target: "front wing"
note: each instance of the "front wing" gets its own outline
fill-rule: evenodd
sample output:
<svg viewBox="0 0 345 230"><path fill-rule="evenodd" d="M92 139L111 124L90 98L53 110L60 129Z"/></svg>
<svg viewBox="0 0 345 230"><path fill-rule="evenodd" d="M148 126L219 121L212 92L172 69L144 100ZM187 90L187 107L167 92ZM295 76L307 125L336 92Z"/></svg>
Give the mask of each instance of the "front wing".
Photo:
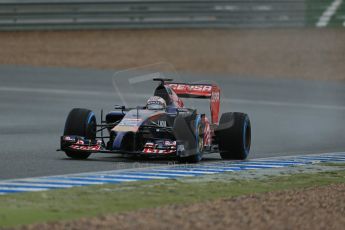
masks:
<svg viewBox="0 0 345 230"><path fill-rule="evenodd" d="M91 140L78 136L62 136L60 140L60 149L57 151L62 151L92 153L110 153L127 154L134 155L157 156L165 156L176 155L178 154L177 147L177 142L169 140L158 140L159 143L155 142L147 142L141 151L112 150L107 149L105 144L100 140Z"/></svg>

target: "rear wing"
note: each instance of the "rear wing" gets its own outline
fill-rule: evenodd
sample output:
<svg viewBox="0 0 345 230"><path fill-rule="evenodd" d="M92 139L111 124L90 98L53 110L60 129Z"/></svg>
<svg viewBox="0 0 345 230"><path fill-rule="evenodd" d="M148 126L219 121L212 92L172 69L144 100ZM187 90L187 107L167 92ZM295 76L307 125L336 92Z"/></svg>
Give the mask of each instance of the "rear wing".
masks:
<svg viewBox="0 0 345 230"><path fill-rule="evenodd" d="M169 86L179 97L184 98L197 98L210 99L210 104L211 120L212 124L218 124L220 108L220 87L214 84L198 84L176 83L165 83L165 85Z"/></svg>

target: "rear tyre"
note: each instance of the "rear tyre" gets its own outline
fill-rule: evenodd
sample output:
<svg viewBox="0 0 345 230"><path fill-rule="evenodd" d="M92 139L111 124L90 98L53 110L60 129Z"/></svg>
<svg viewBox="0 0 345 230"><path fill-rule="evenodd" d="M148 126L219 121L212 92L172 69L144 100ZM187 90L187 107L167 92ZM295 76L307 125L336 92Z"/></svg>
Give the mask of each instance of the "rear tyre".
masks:
<svg viewBox="0 0 345 230"><path fill-rule="evenodd" d="M195 163L199 162L202 158L203 144L203 132L202 123L199 115L194 114L186 116L184 115L180 115L175 119L174 126L174 134L177 140L183 141L185 150L185 156L177 156L177 161L180 163Z"/></svg>
<svg viewBox="0 0 345 230"><path fill-rule="evenodd" d="M222 159L231 159L242 160L246 159L249 154L251 143L251 127L250 120L247 114L234 112L236 113L226 113L222 114L220 121L219 126L216 131L216 137L219 145L219 149Z"/></svg>
<svg viewBox="0 0 345 230"><path fill-rule="evenodd" d="M78 108L73 108L70 112L65 123L64 136L80 136L93 140L96 138L96 119L95 115L91 110ZM92 153L86 153L75 151L65 151L66 155L71 158L76 159L87 159L90 155Z"/></svg>

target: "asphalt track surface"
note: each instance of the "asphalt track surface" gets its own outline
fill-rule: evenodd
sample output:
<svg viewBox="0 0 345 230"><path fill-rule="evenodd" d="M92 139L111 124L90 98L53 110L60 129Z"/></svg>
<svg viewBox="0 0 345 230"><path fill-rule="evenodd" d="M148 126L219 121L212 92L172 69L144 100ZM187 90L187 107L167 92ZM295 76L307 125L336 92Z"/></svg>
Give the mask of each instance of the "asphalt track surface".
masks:
<svg viewBox="0 0 345 230"><path fill-rule="evenodd" d="M115 104L121 104L121 99L130 106L134 106L138 103L143 104L156 84L149 82L145 82L139 87L128 84L128 79L140 79L140 75L148 77L147 73L132 73L118 74L114 71L88 70L63 68L40 68L28 67L0 66L0 179L19 178L85 172L130 168L169 164L173 163L172 159L148 160L105 154L95 154L85 161L67 159L63 153L54 151L59 147L59 138L63 131L65 119L69 111L74 107L91 108L99 118L101 108L106 112L112 110ZM320 81L282 80L221 75L213 76L185 74L174 78L191 82L210 80L219 84L222 89L222 111L241 111L249 114L252 124L252 149L250 158L257 158L343 151L345 150L345 84ZM206 111L208 107L207 101L186 102L202 111ZM204 161L215 161L220 159L218 154L204 156Z"/></svg>

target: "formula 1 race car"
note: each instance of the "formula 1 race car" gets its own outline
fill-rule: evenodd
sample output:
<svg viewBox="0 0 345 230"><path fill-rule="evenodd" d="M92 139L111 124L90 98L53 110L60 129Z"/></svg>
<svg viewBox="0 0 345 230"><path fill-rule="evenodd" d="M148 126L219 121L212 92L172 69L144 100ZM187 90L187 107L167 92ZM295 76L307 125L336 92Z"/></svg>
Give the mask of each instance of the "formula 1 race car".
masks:
<svg viewBox="0 0 345 230"><path fill-rule="evenodd" d="M64 133L60 141L61 146L59 150L64 151L68 157L76 159L87 159L91 153L116 153L154 157L163 156L174 156L179 162L194 163L199 162L204 154L220 152L222 159L245 159L249 153L251 142L251 124L247 114L235 112L223 113L219 121L220 101L220 88L214 84L199 84L173 83L171 79L156 78L152 80L160 82L153 95L148 101L146 105L128 109L124 106L117 106L114 111L109 112L103 121L103 111L101 117L101 121L98 125L94 112L87 109L75 108L70 111L65 124ZM199 114L196 109L185 108L181 98L198 98L210 100L210 119L204 114ZM105 130L107 135L103 135Z"/></svg>

